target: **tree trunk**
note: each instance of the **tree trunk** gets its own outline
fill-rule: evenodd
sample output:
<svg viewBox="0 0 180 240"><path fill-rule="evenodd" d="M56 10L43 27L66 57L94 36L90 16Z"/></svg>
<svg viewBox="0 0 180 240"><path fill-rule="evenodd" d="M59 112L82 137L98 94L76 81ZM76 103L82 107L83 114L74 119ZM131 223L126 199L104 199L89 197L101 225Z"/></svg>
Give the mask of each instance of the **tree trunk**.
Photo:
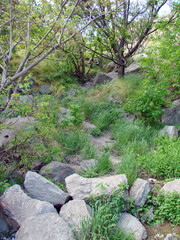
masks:
<svg viewBox="0 0 180 240"><path fill-rule="evenodd" d="M124 77L125 73L125 65L119 65L118 70L118 76L120 77Z"/></svg>

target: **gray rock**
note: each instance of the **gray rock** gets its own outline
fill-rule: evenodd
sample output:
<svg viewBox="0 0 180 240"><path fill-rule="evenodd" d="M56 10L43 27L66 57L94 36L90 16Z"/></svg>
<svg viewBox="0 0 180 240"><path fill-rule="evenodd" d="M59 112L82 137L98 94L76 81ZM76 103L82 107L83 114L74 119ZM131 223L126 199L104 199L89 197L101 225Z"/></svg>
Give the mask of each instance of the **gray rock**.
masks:
<svg viewBox="0 0 180 240"><path fill-rule="evenodd" d="M165 184L161 189L162 192L163 190L165 194L171 193L175 191L179 193L180 195L180 179L176 179L173 181L171 181Z"/></svg>
<svg viewBox="0 0 180 240"><path fill-rule="evenodd" d="M136 72L138 72L140 69L140 64L136 62L135 62L131 64L125 69L125 74Z"/></svg>
<svg viewBox="0 0 180 240"><path fill-rule="evenodd" d="M68 166L69 165L64 163L53 161L43 167L41 169L39 173L42 175L51 179L55 182L58 182L64 184L65 182L65 178L74 173L75 173L74 169Z"/></svg>
<svg viewBox="0 0 180 240"><path fill-rule="evenodd" d="M48 213L57 213L57 212L53 205L47 202L41 201L34 199L31 198L26 195L20 187L19 185L14 185L6 190L3 195L0 199L0 208L1 206L3 212L6 217L8 224L15 230L19 228L19 227L26 218L32 217Z"/></svg>
<svg viewBox="0 0 180 240"><path fill-rule="evenodd" d="M41 89L39 90L41 94L47 94L51 93L50 86L48 85L43 85L39 88Z"/></svg>
<svg viewBox="0 0 180 240"><path fill-rule="evenodd" d="M139 220L130 214L126 213L122 213L119 218L117 226L119 227L117 228L124 230L127 234L132 233L134 235L133 237L138 240L146 239L147 238L147 234L146 230Z"/></svg>
<svg viewBox="0 0 180 240"><path fill-rule="evenodd" d="M165 126L159 133L158 135L161 136L165 136L178 138L178 129L174 126Z"/></svg>
<svg viewBox="0 0 180 240"><path fill-rule="evenodd" d="M108 76L108 74L104 73L97 73L94 79L93 80L93 84L95 85L96 84L100 84L108 82L112 80L112 77Z"/></svg>
<svg viewBox="0 0 180 240"><path fill-rule="evenodd" d="M110 72L118 70L117 69L117 65L115 63L111 61L112 62L110 62L105 66L107 71Z"/></svg>
<svg viewBox="0 0 180 240"><path fill-rule="evenodd" d="M180 106L180 99L176 99L178 100L173 101L173 106Z"/></svg>
<svg viewBox="0 0 180 240"><path fill-rule="evenodd" d="M74 240L74 237L69 226L68 225L56 212L56 214L48 213L50 214L45 214L40 216L34 217L29 218L25 220L15 236L16 240Z"/></svg>
<svg viewBox="0 0 180 240"><path fill-rule="evenodd" d="M60 211L60 215L68 224L72 229L76 231L80 230L81 224L82 221L86 219L91 219L91 210L90 206L89 206L84 202L86 201L80 200L74 200L70 201L64 205L62 207Z"/></svg>
<svg viewBox="0 0 180 240"><path fill-rule="evenodd" d="M133 122L136 118L136 115L131 114L127 113L121 113L119 116L120 118L124 120L129 122Z"/></svg>
<svg viewBox="0 0 180 240"><path fill-rule="evenodd" d="M5 126L4 127L0 132L0 147L9 143L18 133L24 129L29 126L29 125L34 123L34 118L32 117L19 117L15 118L8 119L4 122Z"/></svg>
<svg viewBox="0 0 180 240"><path fill-rule="evenodd" d="M9 231L9 227L7 222L3 214L1 208L0 211L0 235L3 234L7 233Z"/></svg>
<svg viewBox="0 0 180 240"><path fill-rule="evenodd" d="M179 124L180 122L180 106L176 106L178 107L173 107L167 108L165 109L163 114L162 117L162 123L169 125Z"/></svg>
<svg viewBox="0 0 180 240"><path fill-rule="evenodd" d="M18 100L21 102L28 103L26 104L31 105L33 103L34 99L33 95L21 95Z"/></svg>
<svg viewBox="0 0 180 240"><path fill-rule="evenodd" d="M64 119L62 118L71 118L72 116L70 113L70 109L65 109L67 108L60 107L60 112L57 112L57 121L60 122Z"/></svg>
<svg viewBox="0 0 180 240"><path fill-rule="evenodd" d="M163 239L166 240L180 240L180 236L179 236L174 233L171 233L167 234L167 236Z"/></svg>
<svg viewBox="0 0 180 240"><path fill-rule="evenodd" d="M60 205L64 204L68 196L65 192L61 190L58 186L49 181L45 178L38 174L34 172L29 171L26 173L24 185L25 187L25 188L30 196L36 199L49 202L54 205Z"/></svg>
<svg viewBox="0 0 180 240"><path fill-rule="evenodd" d="M98 163L98 161L94 159L89 159L91 160L82 160L80 163L79 170L82 171L87 171L89 168L96 167Z"/></svg>
<svg viewBox="0 0 180 240"><path fill-rule="evenodd" d="M111 176L107 177L91 178L84 178L82 177L77 174L73 174L65 179L66 185L69 195L73 197L73 199L79 199L83 200L89 198L89 195L100 196L104 194L110 194L115 190L120 188L119 183L123 183L127 184L127 179L125 175L124 174ZM102 192L102 188L103 186L103 190Z"/></svg>
<svg viewBox="0 0 180 240"><path fill-rule="evenodd" d="M130 190L129 195L130 193L130 198L135 201L135 206L140 207L142 207L145 203L147 199L148 193L150 192L151 188L151 186L149 182L145 180L138 178L133 184Z"/></svg>

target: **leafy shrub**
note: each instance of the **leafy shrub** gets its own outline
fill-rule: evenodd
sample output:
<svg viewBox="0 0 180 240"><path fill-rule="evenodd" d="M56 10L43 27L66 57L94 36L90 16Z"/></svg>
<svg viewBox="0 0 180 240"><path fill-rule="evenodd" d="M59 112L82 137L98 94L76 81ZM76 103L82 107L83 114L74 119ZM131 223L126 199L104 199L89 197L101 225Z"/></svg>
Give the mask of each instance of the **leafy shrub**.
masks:
<svg viewBox="0 0 180 240"><path fill-rule="evenodd" d="M160 137L156 139L156 148L145 154L139 157L137 160L141 169L143 168L147 170L151 175L151 176L161 178L161 179L166 178L180 177L180 150L179 148L180 144L180 140L179 138L177 139L165 137Z"/></svg>
<svg viewBox="0 0 180 240"><path fill-rule="evenodd" d="M155 200L155 204L156 206L154 212L154 222L161 221L161 222L167 220L176 225L180 225L180 194L179 194L176 192L169 194L162 194L164 193L159 194Z"/></svg>
<svg viewBox="0 0 180 240"><path fill-rule="evenodd" d="M155 82L150 80L145 82L141 90L135 91L134 95L132 95L129 101L125 106L125 110L129 112L134 113L141 116L142 117L147 121L152 122L157 121L161 116L163 112L162 106L163 107L166 103L167 89L167 85L162 82L158 83L153 83Z"/></svg>
<svg viewBox="0 0 180 240"><path fill-rule="evenodd" d="M6 181L0 181L0 193L2 193L8 188L12 186L12 184L11 184Z"/></svg>

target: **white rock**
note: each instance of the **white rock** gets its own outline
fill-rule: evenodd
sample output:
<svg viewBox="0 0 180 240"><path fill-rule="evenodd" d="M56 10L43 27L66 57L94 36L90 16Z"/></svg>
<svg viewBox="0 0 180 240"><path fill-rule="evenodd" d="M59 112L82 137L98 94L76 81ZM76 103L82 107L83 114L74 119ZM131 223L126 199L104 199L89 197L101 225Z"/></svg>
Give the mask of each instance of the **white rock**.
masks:
<svg viewBox="0 0 180 240"><path fill-rule="evenodd" d="M151 188L151 186L149 182L145 180L138 178L133 184L130 190L130 198L133 200L135 200L135 206L140 207L142 207L145 203L147 199L148 193L150 192Z"/></svg>
<svg viewBox="0 0 180 240"><path fill-rule="evenodd" d="M124 230L127 234L132 233L134 235L133 237L138 240L146 239L147 238L147 234L146 230L139 220L130 214L126 213L122 213L119 218L117 226L119 227L117 228Z"/></svg>
<svg viewBox="0 0 180 240"><path fill-rule="evenodd" d="M180 179L174 179L176 180L166 183L161 189L161 191L164 191L166 193L171 193L175 191L179 193L180 195Z"/></svg>
<svg viewBox="0 0 180 240"><path fill-rule="evenodd" d="M74 238L70 228L66 222L56 213L57 214L48 213L50 214L45 214L40 216L34 217L29 218L25 220L15 236L16 240L74 240Z"/></svg>
<svg viewBox="0 0 180 240"><path fill-rule="evenodd" d="M86 219L91 219L91 210L90 206L87 205L84 200L73 200L71 201L70 201L64 205L62 207L60 211L60 215L69 225L72 229L78 231L80 228L81 222Z"/></svg>
<svg viewBox="0 0 180 240"><path fill-rule="evenodd" d="M2 197L0 199L0 207L2 208L4 215L6 215L9 225L16 229L20 226L25 219L34 216L36 216L48 213L57 213L57 212L53 205L47 202L34 199L31 198L26 195L20 187L19 185L14 185L6 190Z"/></svg>
<svg viewBox="0 0 180 240"><path fill-rule="evenodd" d="M84 178L78 175L78 174L74 174L70 176L69 176L65 179L66 185L69 195L70 195L75 199L84 199L89 198L89 195L93 195L98 196L105 194L110 194L115 190L120 188L119 184L122 183L127 184L127 179L125 175L125 174L111 176L107 177L91 178Z"/></svg>
<svg viewBox="0 0 180 240"><path fill-rule="evenodd" d="M52 203L53 205L64 204L68 196L65 192L61 190L58 186L49 181L45 178L35 172L28 171L26 174L24 184L25 188L30 196L39 200L46 201Z"/></svg>

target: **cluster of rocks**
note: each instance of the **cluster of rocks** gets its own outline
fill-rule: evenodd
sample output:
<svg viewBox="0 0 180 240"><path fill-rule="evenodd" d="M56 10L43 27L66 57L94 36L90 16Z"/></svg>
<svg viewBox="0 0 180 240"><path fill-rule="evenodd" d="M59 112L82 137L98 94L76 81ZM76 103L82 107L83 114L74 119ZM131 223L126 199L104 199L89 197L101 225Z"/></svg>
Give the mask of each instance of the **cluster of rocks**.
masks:
<svg viewBox="0 0 180 240"><path fill-rule="evenodd" d="M90 196L99 196L103 194L112 194L114 190L119 189L121 183L127 184L127 180L124 174L105 177L93 178L84 178L75 173L70 175L63 180L66 185L67 193L42 176L35 172L28 171L26 174L23 189L17 184L7 189L1 197L0 202L1 215L0 216L0 230L1 234L8 232L10 229L16 231L15 240L44 240L49 239L74 240L75 238L73 233L79 231L81 223L85 218L91 220L91 207L86 203ZM119 219L117 223L117 228L124 230L125 232L134 234L135 239L139 240L147 238L147 233L145 228L137 218L126 212L119 213ZM137 179L124 197L128 194L131 199L135 201L135 206L138 208L143 206L146 201L148 193L151 191L151 185L149 182L142 179ZM180 178L170 183L165 184L163 188L166 192L174 190L180 192ZM101 187L103 184L103 191L101 191Z"/></svg>

